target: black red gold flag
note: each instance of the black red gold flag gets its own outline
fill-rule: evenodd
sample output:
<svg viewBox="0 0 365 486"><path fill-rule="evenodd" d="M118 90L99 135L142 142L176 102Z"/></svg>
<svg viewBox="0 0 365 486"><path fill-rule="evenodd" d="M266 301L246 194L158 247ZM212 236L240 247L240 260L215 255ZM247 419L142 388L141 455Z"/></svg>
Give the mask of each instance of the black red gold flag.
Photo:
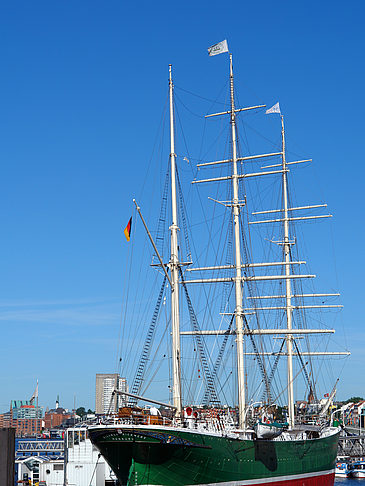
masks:
<svg viewBox="0 0 365 486"><path fill-rule="evenodd" d="M125 229L124 230L124 234L128 242L129 241L130 241L131 230L132 222L132 217L131 217Z"/></svg>

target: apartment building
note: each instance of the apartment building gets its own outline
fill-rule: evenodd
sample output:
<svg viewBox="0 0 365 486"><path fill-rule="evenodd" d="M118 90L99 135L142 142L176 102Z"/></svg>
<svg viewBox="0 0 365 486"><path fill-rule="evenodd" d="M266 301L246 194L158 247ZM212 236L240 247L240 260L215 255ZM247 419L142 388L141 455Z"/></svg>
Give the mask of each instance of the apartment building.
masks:
<svg viewBox="0 0 365 486"><path fill-rule="evenodd" d="M96 384L95 407L95 414L105 414L109 411L117 411L119 407L125 405L126 399L118 394L114 396L111 403L113 389L128 392L127 379L119 376L116 372L112 374L96 374Z"/></svg>

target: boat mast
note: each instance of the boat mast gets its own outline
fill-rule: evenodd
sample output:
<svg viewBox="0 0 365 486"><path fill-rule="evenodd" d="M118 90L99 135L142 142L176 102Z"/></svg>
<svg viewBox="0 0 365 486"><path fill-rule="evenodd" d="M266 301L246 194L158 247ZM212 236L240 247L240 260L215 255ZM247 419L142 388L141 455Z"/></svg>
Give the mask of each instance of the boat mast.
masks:
<svg viewBox="0 0 365 486"><path fill-rule="evenodd" d="M175 151L174 128L173 90L172 71L172 66L169 64L169 92L170 114L170 149L171 181L172 223L170 227L171 235L171 253L169 267L170 267L172 284L171 289L171 310L172 332L172 360L173 382L173 403L176 408L177 413L177 417L181 417L182 408L181 395L181 373L180 350L180 334L179 311L179 263L178 250L177 233L179 229L177 222L176 178L176 156Z"/></svg>
<svg viewBox="0 0 365 486"><path fill-rule="evenodd" d="M235 286L235 302L236 306L235 311L237 354L238 395L239 411L239 428L245 428L245 382L244 355L243 340L244 342L243 325L242 286L241 258L240 243L240 226L239 213L240 209L239 194L239 184L237 168L237 150L236 127L236 119L234 97L234 84L233 71L232 54L230 54L230 83L231 105L231 127L232 149L232 162L233 172L232 176L233 198L232 204L233 208L234 237L235 241L235 267L236 271Z"/></svg>
<svg viewBox="0 0 365 486"><path fill-rule="evenodd" d="M287 170L287 166L285 152L285 139L284 120L283 115L281 115L282 137L282 172L283 188L284 216L283 220L284 224L284 242L283 242L285 265L286 285L285 303L287 323L287 328L290 332L292 329L292 312L291 297L292 299L291 282L290 247L292 243L290 242L289 235L288 197ZM287 334L286 339L287 352L288 356L287 363L288 395L288 411L289 427L294 428L294 402L293 379L293 339L292 334Z"/></svg>

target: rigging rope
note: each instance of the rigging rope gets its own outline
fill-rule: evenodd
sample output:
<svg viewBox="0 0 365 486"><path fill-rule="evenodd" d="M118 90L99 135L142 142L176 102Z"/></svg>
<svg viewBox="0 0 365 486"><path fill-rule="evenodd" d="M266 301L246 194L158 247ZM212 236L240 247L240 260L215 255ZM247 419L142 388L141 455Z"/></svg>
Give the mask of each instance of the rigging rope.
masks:
<svg viewBox="0 0 365 486"><path fill-rule="evenodd" d="M308 374L304 363L302 357L295 339L292 340L296 349L300 362L301 363L303 372L308 384L309 390L313 391L314 395L316 396L315 388L313 385L313 384L310 379Z"/></svg>
<svg viewBox="0 0 365 486"><path fill-rule="evenodd" d="M199 355L207 385L207 389L209 394L209 398L211 403L217 406L221 405L216 392L214 383L212 375L210 371L201 336L200 334L196 334L195 337L197 343L197 347ZM192 304L182 272L179 267L182 286L184 290L187 302L190 318L194 331L198 333L200 330L198 322Z"/></svg>
<svg viewBox="0 0 365 486"><path fill-rule="evenodd" d="M160 254L163 255L163 251L165 235L165 227L166 221L167 205L168 197L169 181L170 169L169 171L170 166L168 164L168 168L166 173L164 186L161 205L159 218L157 227L156 238L155 237L156 242L156 246Z"/></svg>
<svg viewBox="0 0 365 486"><path fill-rule="evenodd" d="M185 204L184 203L183 194L181 186L179 174L178 170L176 165L176 173L178 185L179 205L181 219L183 227L183 231L185 240L187 256L187 260L188 262L192 262L192 257L189 239L188 236L188 232L186 218Z"/></svg>
<svg viewBox="0 0 365 486"><path fill-rule="evenodd" d="M98 465L98 463L101 457L101 453L98 454L97 462L96 462L94 470L92 476L90 480L90 486L92 486L92 482Z"/></svg>
<svg viewBox="0 0 365 486"><path fill-rule="evenodd" d="M270 387L264 362L262 356L259 352L254 338L252 334L249 334L249 337L254 350L259 368L261 372L263 381L265 386L266 395L269 403L271 402L271 396ZM244 237L243 232L243 224L241 224L241 231L242 243L243 241L242 247L246 262L249 263L247 246L246 246ZM253 294L251 286L249 283L246 287L251 298L253 297ZM246 328L250 331L250 328L246 316L243 316ZM247 278L250 269L243 269L243 273ZM258 318L256 316L258 326L257 326L259 330ZM254 302L254 298L252 301Z"/></svg>
<svg viewBox="0 0 365 486"><path fill-rule="evenodd" d="M275 372L277 368L279 361L281 352L282 352L285 342L285 338L282 342L281 346L277 355L274 362L269 375L268 380L269 386L271 386L271 381L273 380ZM264 393L262 397L262 401L264 401L266 393Z"/></svg>
<svg viewBox="0 0 365 486"><path fill-rule="evenodd" d="M220 349L215 363L214 366L212 374L212 379L214 380L217 376L218 371L222 362L223 357L228 339L230 335L230 333L234 319L235 316L233 315L230 322L227 330L227 334L224 335L223 342ZM206 388L202 402L204 404L202 405L207 405L209 401L210 393L207 387Z"/></svg>
<svg viewBox="0 0 365 486"><path fill-rule="evenodd" d="M153 339L157 320L160 310L162 300L165 289L166 281L166 276L164 276L163 282L161 287L151 321L141 355L137 369L132 386L131 393L138 394L142 385L147 363L151 350L152 341ZM137 404L137 399L131 398L129 401L133 404Z"/></svg>

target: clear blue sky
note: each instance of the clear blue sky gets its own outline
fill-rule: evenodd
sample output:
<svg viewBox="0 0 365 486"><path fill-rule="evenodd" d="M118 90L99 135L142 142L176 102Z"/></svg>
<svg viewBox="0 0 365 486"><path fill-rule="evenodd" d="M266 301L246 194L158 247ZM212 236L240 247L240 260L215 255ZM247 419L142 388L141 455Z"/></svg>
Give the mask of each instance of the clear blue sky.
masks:
<svg viewBox="0 0 365 486"><path fill-rule="evenodd" d="M1 232L0 301L1 336L0 351L0 411L7 411L11 399L29 399L39 378L40 405L52 407L59 393L62 406L71 408L76 394L76 404L94 408L95 372L113 372L120 317L120 302L126 249L121 230L132 213L131 197L140 194L140 175L150 157L163 104L166 97L168 63L174 64L176 85L212 97L221 84L226 59L208 59L206 48L227 37L241 80L240 99L274 104L278 99L287 117L291 143L316 160L316 173L321 180L319 196L325 198L335 218L334 233L337 277L345 308L342 319L347 331L348 346L353 353L344 372L338 398L365 394L363 382L353 370L365 370L363 313L364 189L364 27L365 6L361 1L251 2L136 2L81 0L23 1L1 2L0 83L0 210Z"/></svg>

